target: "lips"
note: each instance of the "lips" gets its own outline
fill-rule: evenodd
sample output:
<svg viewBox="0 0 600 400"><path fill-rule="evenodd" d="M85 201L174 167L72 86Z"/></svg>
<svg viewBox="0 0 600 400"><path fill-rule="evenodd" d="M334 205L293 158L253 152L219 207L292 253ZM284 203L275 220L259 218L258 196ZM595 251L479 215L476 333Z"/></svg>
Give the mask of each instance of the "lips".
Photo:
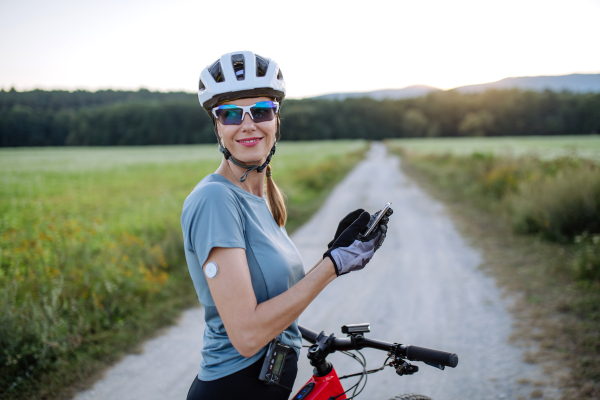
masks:
<svg viewBox="0 0 600 400"><path fill-rule="evenodd" d="M238 143L246 147L251 147L256 145L264 138L260 137L253 137L249 138L245 138L240 140L237 140Z"/></svg>

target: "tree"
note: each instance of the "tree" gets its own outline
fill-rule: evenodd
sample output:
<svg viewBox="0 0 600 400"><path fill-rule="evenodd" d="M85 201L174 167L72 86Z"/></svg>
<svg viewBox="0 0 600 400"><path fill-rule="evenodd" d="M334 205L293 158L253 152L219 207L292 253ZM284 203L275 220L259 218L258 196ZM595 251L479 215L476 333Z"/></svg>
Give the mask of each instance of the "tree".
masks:
<svg viewBox="0 0 600 400"><path fill-rule="evenodd" d="M473 112L467 113L461 122L457 130L462 134L466 136L485 136L493 128L494 122L494 118L492 114L488 111L481 111L477 112Z"/></svg>
<svg viewBox="0 0 600 400"><path fill-rule="evenodd" d="M419 110L414 108L409 108L403 115L401 121L401 126L402 130L406 136L413 137L421 137L426 135L429 124L427 117Z"/></svg>

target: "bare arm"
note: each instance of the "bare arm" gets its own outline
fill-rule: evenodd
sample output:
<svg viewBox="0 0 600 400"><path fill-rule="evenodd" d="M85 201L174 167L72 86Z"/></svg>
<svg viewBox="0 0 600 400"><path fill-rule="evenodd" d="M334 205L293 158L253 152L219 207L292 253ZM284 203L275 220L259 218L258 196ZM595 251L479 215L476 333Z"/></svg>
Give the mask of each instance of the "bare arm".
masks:
<svg viewBox="0 0 600 400"><path fill-rule="evenodd" d="M310 270L306 272L306 275L310 274L313 270L314 270L321 264L323 260L319 260Z"/></svg>
<svg viewBox="0 0 600 400"><path fill-rule="evenodd" d="M294 322L305 309L328 284L336 278L335 268L329 258L325 258L309 271L308 275L287 291L265 302L258 304L252 287L250 273L247 263L245 250L240 248L212 248L206 263L215 262L219 267L219 273L215 279L207 279L212 296L230 339L233 345L243 357L251 357Z"/></svg>

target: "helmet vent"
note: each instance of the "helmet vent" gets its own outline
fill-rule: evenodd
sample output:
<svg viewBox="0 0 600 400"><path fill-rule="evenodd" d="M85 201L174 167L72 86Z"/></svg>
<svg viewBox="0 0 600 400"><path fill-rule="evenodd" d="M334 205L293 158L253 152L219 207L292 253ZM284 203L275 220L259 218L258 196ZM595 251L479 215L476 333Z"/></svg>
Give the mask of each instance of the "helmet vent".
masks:
<svg viewBox="0 0 600 400"><path fill-rule="evenodd" d="M279 80L283 80L283 77L281 69L280 68L277 75L277 79Z"/></svg>
<svg viewBox="0 0 600 400"><path fill-rule="evenodd" d="M217 83L218 82L223 82L225 81L225 77L223 75L220 60L217 60L216 62L211 65L208 69L211 75Z"/></svg>
<svg viewBox="0 0 600 400"><path fill-rule="evenodd" d="M206 89L205 85L203 84L202 80L199 80L199 91L202 91Z"/></svg>
<svg viewBox="0 0 600 400"><path fill-rule="evenodd" d="M256 76L259 77L263 77L266 75L269 63L268 59L265 59L265 58L258 55L255 55L256 63Z"/></svg>
<svg viewBox="0 0 600 400"><path fill-rule="evenodd" d="M238 81L243 80L244 80L245 77L244 56L243 54L235 54L231 56L232 63L235 75Z"/></svg>

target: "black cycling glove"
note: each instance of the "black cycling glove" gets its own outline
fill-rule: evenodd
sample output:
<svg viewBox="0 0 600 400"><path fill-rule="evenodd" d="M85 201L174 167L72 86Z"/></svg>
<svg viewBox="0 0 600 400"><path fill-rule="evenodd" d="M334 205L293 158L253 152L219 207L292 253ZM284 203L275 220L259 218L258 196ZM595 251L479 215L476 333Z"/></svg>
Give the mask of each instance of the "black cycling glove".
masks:
<svg viewBox="0 0 600 400"><path fill-rule="evenodd" d="M375 251L381 244L381 240L384 235L383 230L379 227L374 230L369 236L363 236L361 232L365 232L371 217L368 212L365 211L341 233L323 257L328 257L332 260L338 276L357 270L363 269L373 256Z"/></svg>
<svg viewBox="0 0 600 400"><path fill-rule="evenodd" d="M339 224L333 240L328 243L327 247L330 248L338 237L340 236L342 232L352 224L365 210L363 209L358 209L353 211L346 216L341 220Z"/></svg>

